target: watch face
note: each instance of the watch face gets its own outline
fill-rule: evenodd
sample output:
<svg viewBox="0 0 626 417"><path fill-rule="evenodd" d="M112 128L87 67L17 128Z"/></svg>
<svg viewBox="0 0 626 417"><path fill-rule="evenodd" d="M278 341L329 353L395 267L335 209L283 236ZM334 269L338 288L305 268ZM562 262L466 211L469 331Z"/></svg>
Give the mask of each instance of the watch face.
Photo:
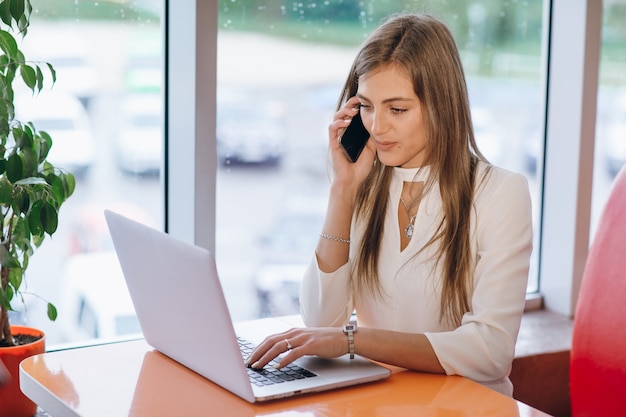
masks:
<svg viewBox="0 0 626 417"><path fill-rule="evenodd" d="M352 324L347 324L349 325L345 325L344 330L344 331L348 332L349 331L353 331L355 330L355 326Z"/></svg>

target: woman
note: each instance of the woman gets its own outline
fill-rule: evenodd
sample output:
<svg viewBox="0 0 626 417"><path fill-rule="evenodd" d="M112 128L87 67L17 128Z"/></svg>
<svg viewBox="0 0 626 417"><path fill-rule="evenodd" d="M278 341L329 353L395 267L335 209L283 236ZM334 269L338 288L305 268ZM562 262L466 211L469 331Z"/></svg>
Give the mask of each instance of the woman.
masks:
<svg viewBox="0 0 626 417"><path fill-rule="evenodd" d="M531 202L525 177L490 165L478 150L473 132L467 88L457 48L449 30L435 18L423 15L394 15L370 36L355 59L328 133L332 172L328 208L315 255L305 275L301 291L301 314L307 327L268 337L248 359L248 364L257 369L284 352L278 366L284 366L302 355L333 357L353 352L377 361L418 371L462 375L512 396L512 385L508 378L525 300L532 238ZM355 164L346 159L338 140L358 111L371 137ZM343 328L355 311L359 321L356 331Z"/></svg>

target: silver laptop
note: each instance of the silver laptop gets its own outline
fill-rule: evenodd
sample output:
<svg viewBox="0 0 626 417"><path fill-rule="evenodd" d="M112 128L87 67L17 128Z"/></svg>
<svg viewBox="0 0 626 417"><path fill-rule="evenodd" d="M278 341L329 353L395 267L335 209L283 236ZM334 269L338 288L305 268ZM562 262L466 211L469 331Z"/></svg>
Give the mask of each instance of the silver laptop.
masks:
<svg viewBox="0 0 626 417"><path fill-rule="evenodd" d="M262 401L321 391L384 379L390 375L390 370L357 355L353 361L347 355L334 359L303 357L293 363L302 369L292 371L305 374L292 379L272 376L273 366L259 372L246 367L240 348L241 339L256 345L268 335L286 330L291 326L279 319L263 319L233 324L221 287L214 258L208 250L185 242L106 209L105 215L117 255L146 341L154 348L178 362L249 402Z"/></svg>

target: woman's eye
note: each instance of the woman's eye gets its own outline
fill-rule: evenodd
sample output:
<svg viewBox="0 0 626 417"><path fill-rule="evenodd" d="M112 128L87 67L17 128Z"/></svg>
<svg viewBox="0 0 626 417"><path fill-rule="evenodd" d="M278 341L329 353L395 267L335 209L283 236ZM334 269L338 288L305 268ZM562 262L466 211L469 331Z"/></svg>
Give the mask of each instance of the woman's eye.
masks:
<svg viewBox="0 0 626 417"><path fill-rule="evenodd" d="M397 114L405 113L407 110L408 109L392 108L391 109L392 113Z"/></svg>
<svg viewBox="0 0 626 417"><path fill-rule="evenodd" d="M362 102L359 106L360 109L363 110L370 110L371 108L371 106L370 105L362 104Z"/></svg>

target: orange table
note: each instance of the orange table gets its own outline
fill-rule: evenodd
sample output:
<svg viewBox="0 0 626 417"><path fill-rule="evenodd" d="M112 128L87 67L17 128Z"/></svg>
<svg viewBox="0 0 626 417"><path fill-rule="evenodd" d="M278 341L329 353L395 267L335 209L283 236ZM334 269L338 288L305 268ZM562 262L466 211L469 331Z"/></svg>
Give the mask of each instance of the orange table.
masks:
<svg viewBox="0 0 626 417"><path fill-rule="evenodd" d="M24 360L21 365L21 386L26 395L55 417L70 416L98 417L221 416L325 416L447 416L548 416L546 414L462 377L424 374L396 369L388 380L323 393L313 394L261 404L249 404L154 350L143 339L46 353Z"/></svg>

